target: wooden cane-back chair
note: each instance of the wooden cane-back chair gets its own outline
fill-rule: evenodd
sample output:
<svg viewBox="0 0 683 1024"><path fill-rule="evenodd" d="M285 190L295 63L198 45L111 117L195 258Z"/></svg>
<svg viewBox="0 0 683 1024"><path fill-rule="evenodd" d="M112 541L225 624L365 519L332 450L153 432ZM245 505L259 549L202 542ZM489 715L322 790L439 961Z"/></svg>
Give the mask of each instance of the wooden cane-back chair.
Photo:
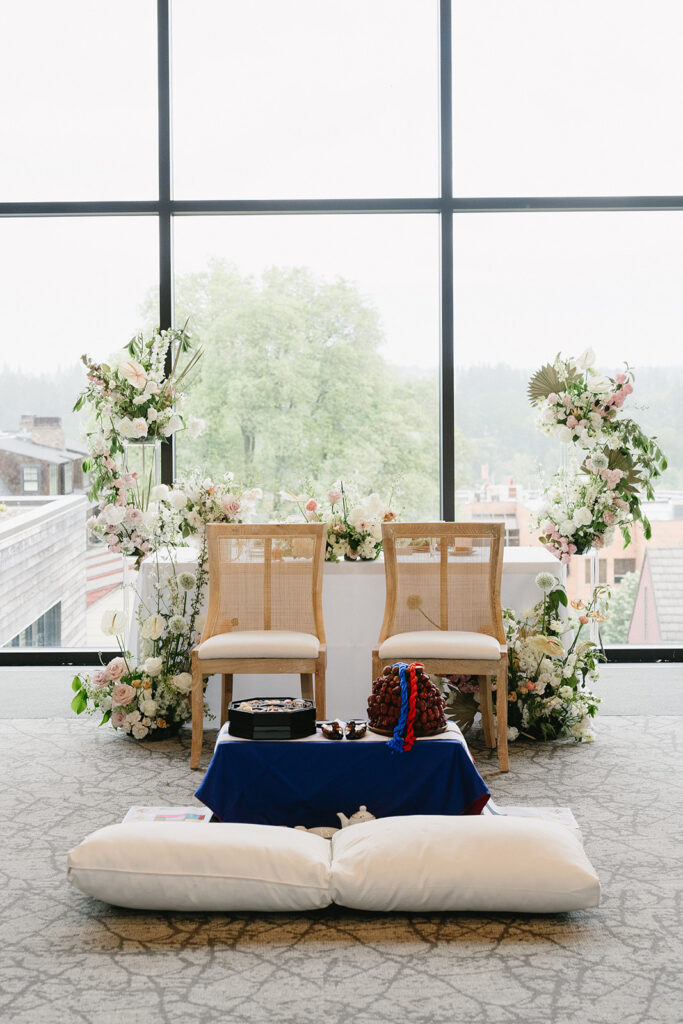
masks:
<svg viewBox="0 0 683 1024"><path fill-rule="evenodd" d="M327 526L322 523L252 525L208 524L209 601L206 625L200 642L192 652L192 737L191 768L198 768L202 748L204 683L206 677L217 673L222 674L221 726L225 721L232 696L234 673L271 674L294 673L300 675L302 697L315 700L318 718L325 718L325 683L326 649L322 610L322 575Z"/></svg>
<svg viewBox="0 0 683 1024"><path fill-rule="evenodd" d="M495 747L491 677L497 678L497 742L500 770L508 771L507 730L507 653L500 598L504 533L503 523L391 523L383 525L383 544L386 579L385 613L377 646L372 653L372 678L381 675L383 665L399 661L419 661L434 675L468 674L479 678L480 704L485 740L489 747Z"/></svg>

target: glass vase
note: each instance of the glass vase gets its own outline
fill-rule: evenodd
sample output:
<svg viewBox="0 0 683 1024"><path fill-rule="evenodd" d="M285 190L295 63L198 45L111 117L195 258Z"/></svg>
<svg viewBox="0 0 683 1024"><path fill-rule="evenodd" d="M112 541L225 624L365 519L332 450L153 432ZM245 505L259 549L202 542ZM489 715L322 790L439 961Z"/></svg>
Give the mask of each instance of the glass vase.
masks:
<svg viewBox="0 0 683 1024"><path fill-rule="evenodd" d="M152 489L161 482L161 439L142 438L125 440L124 445L122 474L136 473L136 481L129 491L129 501L144 512L149 505ZM123 579L122 584L123 610L125 629L123 640L125 650L130 651L133 634L134 597L136 576L136 561L134 557L123 554ZM130 492L132 492L132 503L130 499Z"/></svg>

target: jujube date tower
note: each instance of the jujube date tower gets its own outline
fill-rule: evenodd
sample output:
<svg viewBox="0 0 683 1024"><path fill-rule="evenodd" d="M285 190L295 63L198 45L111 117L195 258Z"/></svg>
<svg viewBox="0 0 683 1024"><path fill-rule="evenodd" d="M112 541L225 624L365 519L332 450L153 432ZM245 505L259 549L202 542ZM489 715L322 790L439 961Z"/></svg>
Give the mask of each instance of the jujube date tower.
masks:
<svg viewBox="0 0 683 1024"><path fill-rule="evenodd" d="M382 675L373 681L371 694L368 700L368 715L370 727L389 732L394 730L398 723L401 707L401 690L398 665L385 667ZM417 695L414 731L416 736L425 736L438 733L446 728L445 702L440 692L422 666L416 665Z"/></svg>

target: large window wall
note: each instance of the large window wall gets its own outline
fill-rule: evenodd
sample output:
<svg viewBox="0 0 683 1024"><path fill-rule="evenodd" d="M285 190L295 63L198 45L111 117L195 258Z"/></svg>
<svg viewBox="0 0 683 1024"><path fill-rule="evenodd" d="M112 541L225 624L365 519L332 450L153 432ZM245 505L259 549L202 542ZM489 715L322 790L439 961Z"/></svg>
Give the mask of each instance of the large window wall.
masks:
<svg viewBox="0 0 683 1024"><path fill-rule="evenodd" d="M0 283L5 335L0 382L0 435L17 433L22 416L61 418L66 442L76 443L80 425L69 411L79 384L78 355L110 356L140 327L189 322L207 353L189 399L190 411L207 420L207 432L196 440L181 434L164 454L164 476L198 466L218 475L228 470L265 491L262 515L280 515L279 491L327 487L340 478L393 496L406 518L504 517L509 544L536 544L530 524L542 479L560 460L550 441L536 432L525 396L527 375L543 361L592 346L609 373L625 360L637 367L638 415L671 457L652 511L653 541L607 550L599 571L621 594L611 643L631 643L630 658L646 643L651 656L672 656L683 639L664 571L683 551L683 452L678 452L680 300L683 147L673 130L683 78L675 47L683 15L674 0L659 0L647 10L651 31L643 32L641 4L581 1L570 8L534 0L512 5L454 0L203 0L129 0L116 4L27 0L4 13L6 96L2 127L8 156L0 168ZM82 541L83 595L61 598L60 659L97 647L97 610L112 580ZM44 608L20 625L23 645L56 632L29 628ZM585 566L578 559L569 576L577 597L586 588ZM70 462L58 470L40 467L45 480L67 478ZM638 589L646 620L632 629ZM83 598L82 617L68 618Z"/></svg>

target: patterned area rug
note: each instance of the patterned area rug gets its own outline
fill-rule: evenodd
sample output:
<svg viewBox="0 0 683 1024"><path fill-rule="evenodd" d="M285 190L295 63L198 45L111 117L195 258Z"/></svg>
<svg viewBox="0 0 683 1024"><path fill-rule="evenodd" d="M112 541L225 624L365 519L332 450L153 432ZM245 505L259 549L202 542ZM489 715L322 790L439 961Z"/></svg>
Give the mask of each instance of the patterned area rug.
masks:
<svg viewBox="0 0 683 1024"><path fill-rule="evenodd" d="M472 743L474 756L499 805L570 805L583 829L586 849L601 878L604 899L599 909L556 916L376 915L335 908L303 915L156 915L113 908L83 896L65 882L65 852L93 829L122 819L130 804L189 804L200 775L189 772L187 739L143 746L84 720L1 721L2 907L0 913L0 1019L6 1024L126 1024L130 1022L328 1022L515 1024L672 1024L683 1019L681 977L681 844L675 836L683 791L680 757L682 718L603 718L593 746L513 744L510 775L497 775L495 759ZM509 863L510 875L527 872L525 863Z"/></svg>

